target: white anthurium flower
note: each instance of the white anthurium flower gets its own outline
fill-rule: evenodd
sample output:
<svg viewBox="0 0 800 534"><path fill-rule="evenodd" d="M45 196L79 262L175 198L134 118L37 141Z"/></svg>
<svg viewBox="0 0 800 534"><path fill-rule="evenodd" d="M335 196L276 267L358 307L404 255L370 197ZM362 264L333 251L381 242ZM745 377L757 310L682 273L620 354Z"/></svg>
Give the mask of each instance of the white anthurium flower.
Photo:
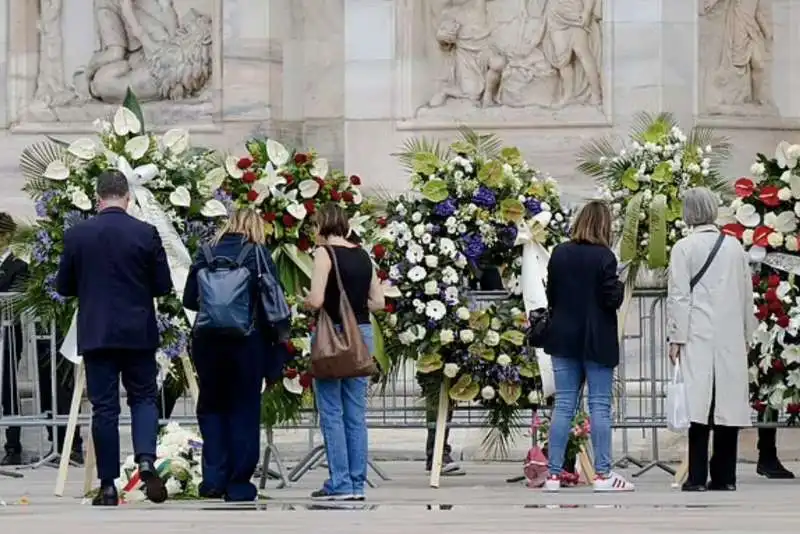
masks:
<svg viewBox="0 0 800 534"><path fill-rule="evenodd" d="M233 156L228 156L225 160L225 169L230 177L237 179L241 179L244 175L244 171L238 167L238 159Z"/></svg>
<svg viewBox="0 0 800 534"><path fill-rule="evenodd" d="M775 152L775 158L778 164L781 169L792 169L796 167L800 156L800 146L796 145L792 145L785 141L781 141L778 145Z"/></svg>
<svg viewBox="0 0 800 534"><path fill-rule="evenodd" d="M384 296L390 298L402 298L402 293L399 288L391 284L387 281L382 281L381 284L383 291Z"/></svg>
<svg viewBox="0 0 800 534"><path fill-rule="evenodd" d="M789 295L793 286L789 282L785 281L781 281L776 289L776 293L778 298L782 299Z"/></svg>
<svg viewBox="0 0 800 534"><path fill-rule="evenodd" d="M323 158L317 158L313 163L310 173L313 176L324 180L327 176L329 171L329 164L327 159Z"/></svg>
<svg viewBox="0 0 800 534"><path fill-rule="evenodd" d="M795 369L790 371L787 375L786 382L789 387L797 389L800 385L800 369Z"/></svg>
<svg viewBox="0 0 800 534"><path fill-rule="evenodd" d="M791 169L787 169L782 173L780 177L781 181L786 182L784 183L789 183L793 174Z"/></svg>
<svg viewBox="0 0 800 534"><path fill-rule="evenodd" d="M774 212L767 213L764 217L764 224L769 227L777 231L785 234L794 231L797 227L797 218L793 212L785 211L779 214L775 214Z"/></svg>
<svg viewBox="0 0 800 534"><path fill-rule="evenodd" d="M204 179L199 182L198 185L200 189L206 192L206 194L210 194L219 189L222 185L227 176L225 169L220 167L218 167L208 172Z"/></svg>
<svg viewBox="0 0 800 534"><path fill-rule="evenodd" d="M349 224L350 232L360 236L364 234L366 231L365 223L369 220L370 217L366 215L357 214L349 219Z"/></svg>
<svg viewBox="0 0 800 534"><path fill-rule="evenodd" d="M754 228L758 225L761 219L755 207L750 204L742 204L736 212L736 218L740 223L746 227Z"/></svg>
<svg viewBox="0 0 800 534"><path fill-rule="evenodd" d="M71 143L67 150L69 153L82 160L90 161L97 155L96 145L93 139L81 138Z"/></svg>
<svg viewBox="0 0 800 534"><path fill-rule="evenodd" d="M174 155L178 155L188 150L190 137L189 136L189 132L183 129L171 129L164 134L162 138L162 145Z"/></svg>
<svg viewBox="0 0 800 534"><path fill-rule="evenodd" d="M304 205L299 203L294 203L287 206L286 211L296 219L300 221L304 220L307 215L307 211Z"/></svg>
<svg viewBox="0 0 800 534"><path fill-rule="evenodd" d="M130 181L136 180L140 185L148 182L157 176L160 172L159 168L153 164L148 164L134 168L130 164L125 157L119 156L116 162L116 166L121 173Z"/></svg>
<svg viewBox="0 0 800 534"><path fill-rule="evenodd" d="M775 384L774 389L769 396L768 401L769 406L776 409L782 409L784 406L785 391L786 387L783 383Z"/></svg>
<svg viewBox="0 0 800 534"><path fill-rule="evenodd" d="M353 204L357 206L361 204L363 201L363 197L359 189L356 188L351 191L353 195Z"/></svg>
<svg viewBox="0 0 800 534"><path fill-rule="evenodd" d="M800 176L792 174L788 181L790 190L794 199L800 199Z"/></svg>
<svg viewBox="0 0 800 534"><path fill-rule="evenodd" d="M43 174L43 177L53 180L60 181L66 180L70 175L70 170L63 160L55 160L48 164Z"/></svg>
<svg viewBox="0 0 800 534"><path fill-rule="evenodd" d="M269 159L276 167L281 168L289 161L290 155L289 151L280 143L272 139L268 139L266 142L267 154Z"/></svg>
<svg viewBox="0 0 800 534"><path fill-rule="evenodd" d="M292 378L284 377L282 382L285 389L291 393L297 395L301 395L303 392L303 388L300 382L300 378L299 375Z"/></svg>
<svg viewBox="0 0 800 534"><path fill-rule="evenodd" d="M130 156L132 161L136 161L142 158L148 151L150 144L150 138L146 135L141 135L130 139L126 143L125 148L125 152Z"/></svg>
<svg viewBox="0 0 800 534"><path fill-rule="evenodd" d="M789 345L784 348L781 355L784 360L789 364L800 363L800 348L796 345Z"/></svg>
<svg viewBox="0 0 800 534"><path fill-rule="evenodd" d="M728 224L736 223L735 209L731 206L721 206L718 211L718 217L716 223L721 226Z"/></svg>
<svg viewBox="0 0 800 534"><path fill-rule="evenodd" d="M82 211L89 211L92 207L92 202L88 195L84 191L79 189L74 189L70 195L71 202L74 206Z"/></svg>
<svg viewBox="0 0 800 534"><path fill-rule="evenodd" d="M118 108L113 118L113 128L115 133L119 136L125 136L131 134L136 135L141 131L142 127L141 123L135 114L130 110L123 106Z"/></svg>
<svg viewBox="0 0 800 534"><path fill-rule="evenodd" d="M271 163L267 163L263 173L262 178L258 181L263 183L268 187L271 194L275 196L283 196L288 199L289 197L282 194L279 186L286 185L286 179L278 173L277 168ZM296 201L297 190L293 190L295 197L288 200Z"/></svg>
<svg viewBox="0 0 800 534"><path fill-rule="evenodd" d="M553 215L551 211L542 209L542 211L533 217L533 221L539 224L545 228L549 225ZM544 205L544 203L541 204Z"/></svg>
<svg viewBox="0 0 800 534"><path fill-rule="evenodd" d="M211 199L206 202L201 210L201 215L207 218L227 217L228 213L227 209L225 206L220 200L216 199Z"/></svg>
<svg viewBox="0 0 800 534"><path fill-rule="evenodd" d="M312 198L319 192L320 188L319 183L315 180L311 179L307 179L300 182L298 188L300 192L301 197L308 199Z"/></svg>
<svg viewBox="0 0 800 534"><path fill-rule="evenodd" d="M169 196L169 200L174 206L185 207L187 208L191 206L191 195L189 191L186 187L182 186L178 186Z"/></svg>

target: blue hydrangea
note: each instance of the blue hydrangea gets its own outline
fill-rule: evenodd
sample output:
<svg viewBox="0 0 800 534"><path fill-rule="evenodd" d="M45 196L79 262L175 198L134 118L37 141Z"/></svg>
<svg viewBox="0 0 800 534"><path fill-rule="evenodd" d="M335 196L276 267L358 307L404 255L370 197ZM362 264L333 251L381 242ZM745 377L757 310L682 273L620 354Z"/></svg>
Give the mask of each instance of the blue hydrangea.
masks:
<svg viewBox="0 0 800 534"><path fill-rule="evenodd" d="M476 205L483 208L488 209L493 209L496 205L496 197L494 192L484 186L480 186L477 191L473 195L472 202Z"/></svg>
<svg viewBox="0 0 800 534"><path fill-rule="evenodd" d="M525 207L531 215L535 215L539 214L542 210L541 206L541 202L539 200L532 198L528 198L524 203Z"/></svg>
<svg viewBox="0 0 800 534"><path fill-rule="evenodd" d="M457 208L457 205L454 199L448 197L448 198L441 202L437 204L434 208L434 214L440 217L444 218L452 216L455 212Z"/></svg>
<svg viewBox="0 0 800 534"><path fill-rule="evenodd" d="M464 236L464 255L470 260L474 262L483 256L486 250L486 246L480 235L474 234Z"/></svg>

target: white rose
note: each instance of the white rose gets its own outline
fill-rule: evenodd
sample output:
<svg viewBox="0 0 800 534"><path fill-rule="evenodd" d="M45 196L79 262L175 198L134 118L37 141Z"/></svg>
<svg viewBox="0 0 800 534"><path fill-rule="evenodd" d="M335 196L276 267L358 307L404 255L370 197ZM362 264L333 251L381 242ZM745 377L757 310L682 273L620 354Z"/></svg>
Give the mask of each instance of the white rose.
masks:
<svg viewBox="0 0 800 534"><path fill-rule="evenodd" d="M742 238L743 244L747 246L752 245L753 241L753 239L754 231L750 229L746 229L743 233Z"/></svg>
<svg viewBox="0 0 800 534"><path fill-rule="evenodd" d="M425 257L425 263L427 267L432 268L436 268L438 265L438 257L434 255L428 255L426 256Z"/></svg>
<svg viewBox="0 0 800 534"><path fill-rule="evenodd" d="M782 233L777 231L769 234L767 240L770 246L776 248L782 245L784 241L784 237Z"/></svg>
<svg viewBox="0 0 800 534"><path fill-rule="evenodd" d="M438 293L438 285L436 281L431 280L431 281L426 282L424 286L424 291L426 295L434 295Z"/></svg>
<svg viewBox="0 0 800 534"><path fill-rule="evenodd" d="M449 378L455 378L458 373L460 368L457 364L453 363L447 363L444 367L444 375Z"/></svg>
<svg viewBox="0 0 800 534"><path fill-rule="evenodd" d="M470 317L470 313L468 308L462 306L457 309L456 313L458 318L462 320L468 320Z"/></svg>
<svg viewBox="0 0 800 534"><path fill-rule="evenodd" d="M444 329L439 333L440 342L444 345L452 343L455 339L453 331L449 329Z"/></svg>
<svg viewBox="0 0 800 534"><path fill-rule="evenodd" d="M422 219L422 214L419 212L415 212L412 216L411 218L413 223L419 223Z"/></svg>
<svg viewBox="0 0 800 534"><path fill-rule="evenodd" d="M492 400L495 396L496 395L495 390L492 386L486 385L481 391L481 397L485 400Z"/></svg>
<svg viewBox="0 0 800 534"><path fill-rule="evenodd" d="M459 332L459 336L460 340L464 343L470 343L475 340L474 339L474 335L473 331L468 329L464 329Z"/></svg>
<svg viewBox="0 0 800 534"><path fill-rule="evenodd" d="M500 341L500 336L496 331L490 330L486 335L484 339L485 344L490 347L494 347L498 345Z"/></svg>
<svg viewBox="0 0 800 534"><path fill-rule="evenodd" d="M497 359L497 364L501 366L501 367L505 367L509 365L511 362L511 358L506 354L501 354Z"/></svg>
<svg viewBox="0 0 800 534"><path fill-rule="evenodd" d="M780 189L778 193L778 196L779 200L783 201L787 201L791 199L792 197L791 189L785 187L781 189Z"/></svg>
<svg viewBox="0 0 800 534"><path fill-rule="evenodd" d="M418 238L420 238L426 231L425 226L421 224L415 225L412 231L414 236Z"/></svg>

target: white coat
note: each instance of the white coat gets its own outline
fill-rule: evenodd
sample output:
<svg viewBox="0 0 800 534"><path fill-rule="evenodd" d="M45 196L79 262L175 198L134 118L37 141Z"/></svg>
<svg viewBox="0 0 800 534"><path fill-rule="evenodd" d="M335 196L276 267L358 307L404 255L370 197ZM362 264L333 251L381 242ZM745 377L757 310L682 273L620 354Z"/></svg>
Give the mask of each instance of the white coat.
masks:
<svg viewBox="0 0 800 534"><path fill-rule="evenodd" d="M671 251L669 273L667 312L667 334L669 343L682 344L680 360L689 398L689 414L692 422L708 425L712 399L714 403L713 422L719 426L745 427L751 425L751 409L749 404L747 346L757 326L754 309L751 273L745 251L735 238L727 237L723 242L715 258L698 284L690 292L690 280L703 266L719 234L716 226L698 226L686 237L678 241Z"/></svg>

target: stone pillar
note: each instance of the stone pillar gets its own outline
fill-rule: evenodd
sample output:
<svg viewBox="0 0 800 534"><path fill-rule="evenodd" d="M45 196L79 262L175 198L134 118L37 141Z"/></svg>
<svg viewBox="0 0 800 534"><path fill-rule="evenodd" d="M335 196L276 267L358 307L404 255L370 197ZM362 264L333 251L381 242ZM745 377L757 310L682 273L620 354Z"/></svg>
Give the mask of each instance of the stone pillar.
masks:
<svg viewBox="0 0 800 534"><path fill-rule="evenodd" d="M8 96L7 92L8 82L8 65L7 60L8 52L9 30L9 4L8 0L0 0L0 87L3 95L0 99L0 130L6 129L9 124L8 119L7 102Z"/></svg>

